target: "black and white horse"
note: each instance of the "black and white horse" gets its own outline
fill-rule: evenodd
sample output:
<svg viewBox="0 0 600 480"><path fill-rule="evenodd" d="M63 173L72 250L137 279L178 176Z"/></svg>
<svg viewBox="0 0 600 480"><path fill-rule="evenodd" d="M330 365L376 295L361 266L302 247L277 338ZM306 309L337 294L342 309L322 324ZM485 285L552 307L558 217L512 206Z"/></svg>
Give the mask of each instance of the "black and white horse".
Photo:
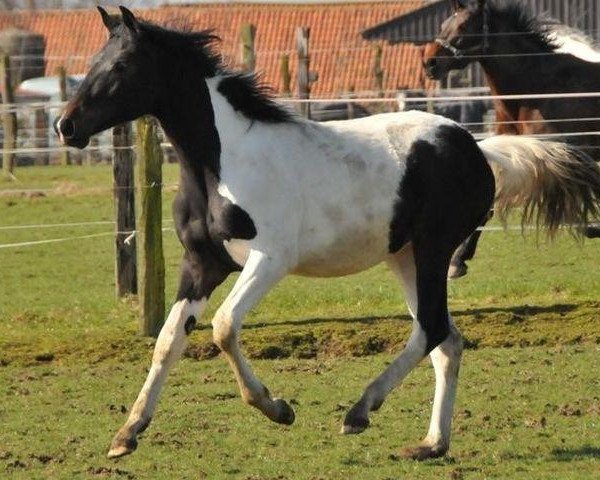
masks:
<svg viewBox="0 0 600 480"><path fill-rule="evenodd" d="M296 117L271 100L253 76L226 71L209 45L216 38L205 32L194 33L169 30L136 19L130 11L121 7L122 16L114 17L99 9L110 35L77 94L54 126L63 143L84 149L92 134L145 114L156 116L178 152L181 165L180 189L174 204L175 227L185 251L177 297L157 341L150 372L124 426L115 435L109 453L110 458L128 454L137 447L136 436L148 426L169 369L182 353L187 336L201 316L212 292L232 271L242 272L212 321L215 341L231 365L244 400L277 423L292 424L295 414L286 401L274 397L253 372L238 345L244 315L286 274L326 277L356 273L385 260L401 281L413 319L413 331L403 351L367 389L345 417L342 433L360 433L369 425L369 412L379 409L387 395L429 353L436 373L436 387L430 428L423 442L404 454L419 459L443 455L449 448L452 413L463 341L447 309L446 274L452 252L486 215L495 199L500 211L525 204L525 214L554 230L563 222L585 223L589 213L597 214L600 195L600 174L594 162L583 160L566 146L519 137L496 137L477 144L469 133L450 120L421 112L383 114L355 120L319 124Z"/></svg>

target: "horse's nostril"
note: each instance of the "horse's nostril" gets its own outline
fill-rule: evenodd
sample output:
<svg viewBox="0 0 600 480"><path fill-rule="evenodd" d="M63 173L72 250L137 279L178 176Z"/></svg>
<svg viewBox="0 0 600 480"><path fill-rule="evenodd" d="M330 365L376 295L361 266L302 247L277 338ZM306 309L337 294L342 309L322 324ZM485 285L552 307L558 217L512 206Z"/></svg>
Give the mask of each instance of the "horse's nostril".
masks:
<svg viewBox="0 0 600 480"><path fill-rule="evenodd" d="M70 119L65 119L63 118L58 121L57 125L59 132L64 138L69 139L74 137L75 131L75 127L74 122Z"/></svg>

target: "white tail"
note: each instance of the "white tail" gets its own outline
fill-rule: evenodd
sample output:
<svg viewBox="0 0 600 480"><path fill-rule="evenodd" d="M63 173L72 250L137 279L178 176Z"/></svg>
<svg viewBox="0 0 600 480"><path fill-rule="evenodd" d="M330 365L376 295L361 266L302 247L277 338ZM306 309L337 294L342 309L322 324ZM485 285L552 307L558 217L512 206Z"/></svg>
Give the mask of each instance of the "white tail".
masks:
<svg viewBox="0 0 600 480"><path fill-rule="evenodd" d="M587 155L564 143L545 141L525 136L500 135L491 137L477 143L492 167L496 181L496 193L495 208L501 219L505 219L512 207L523 207L522 224L534 223L539 227L545 226L552 236L561 225L584 227L593 218L597 218L600 212L600 167ZM580 233L582 228L575 228L573 232Z"/></svg>

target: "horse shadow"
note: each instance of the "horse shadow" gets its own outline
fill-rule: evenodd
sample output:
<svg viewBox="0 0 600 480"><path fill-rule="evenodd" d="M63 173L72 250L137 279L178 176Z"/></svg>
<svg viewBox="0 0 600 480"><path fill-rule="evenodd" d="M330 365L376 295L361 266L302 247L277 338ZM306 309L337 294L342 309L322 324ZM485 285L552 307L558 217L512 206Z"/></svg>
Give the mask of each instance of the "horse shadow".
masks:
<svg viewBox="0 0 600 480"><path fill-rule="evenodd" d="M296 327L340 324L351 325L371 325L384 320L394 320L412 322L412 317L407 314L393 314L391 315L381 315L354 317L319 317L299 319L292 319L274 323L272 322L253 322L245 325L243 329L257 329L275 326L296 326ZM503 307L486 307L452 311L453 317L470 316L491 315L501 313L511 313L517 315L534 316L547 313L562 314L566 314L575 310L581 305L573 304L555 304L553 305L541 306L523 305Z"/></svg>
<svg viewBox="0 0 600 480"><path fill-rule="evenodd" d="M591 458L600 459L600 448L589 445L584 445L577 448L558 448L553 450L552 455L556 461L569 462L585 458Z"/></svg>

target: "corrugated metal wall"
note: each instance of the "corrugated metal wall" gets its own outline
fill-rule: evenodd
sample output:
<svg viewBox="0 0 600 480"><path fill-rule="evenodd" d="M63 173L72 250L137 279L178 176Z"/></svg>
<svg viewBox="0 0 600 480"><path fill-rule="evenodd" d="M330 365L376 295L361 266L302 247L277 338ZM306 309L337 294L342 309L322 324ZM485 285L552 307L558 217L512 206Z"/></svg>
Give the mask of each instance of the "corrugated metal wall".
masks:
<svg viewBox="0 0 600 480"><path fill-rule="evenodd" d="M599 32L600 24L600 2L597 0L528 0L531 9L537 14L547 13L561 21L562 23L581 30L596 40L600 40Z"/></svg>

